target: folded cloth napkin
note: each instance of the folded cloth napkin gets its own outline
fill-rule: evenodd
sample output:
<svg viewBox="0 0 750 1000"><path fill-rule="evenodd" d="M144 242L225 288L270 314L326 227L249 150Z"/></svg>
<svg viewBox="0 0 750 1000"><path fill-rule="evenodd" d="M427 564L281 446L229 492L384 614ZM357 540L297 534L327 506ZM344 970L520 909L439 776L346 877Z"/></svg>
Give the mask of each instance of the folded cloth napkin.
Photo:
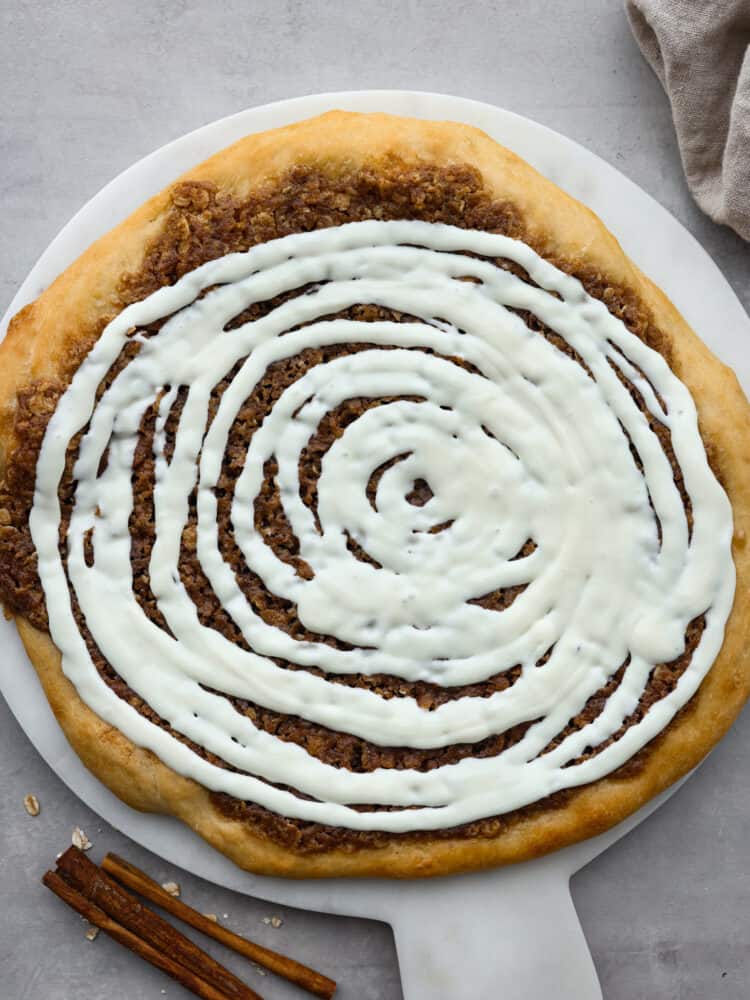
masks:
<svg viewBox="0 0 750 1000"><path fill-rule="evenodd" d="M730 226L746 240L750 240L750 0L626 0L627 13L636 39L645 57L656 73L670 100L683 165L689 186L698 204L713 220Z"/></svg>

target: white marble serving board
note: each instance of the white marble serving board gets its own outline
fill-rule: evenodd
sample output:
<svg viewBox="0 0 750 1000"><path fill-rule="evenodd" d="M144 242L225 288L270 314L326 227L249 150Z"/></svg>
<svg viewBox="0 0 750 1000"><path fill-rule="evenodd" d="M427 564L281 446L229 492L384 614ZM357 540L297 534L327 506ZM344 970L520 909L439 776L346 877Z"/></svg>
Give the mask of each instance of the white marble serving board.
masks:
<svg viewBox="0 0 750 1000"><path fill-rule="evenodd" d="M239 870L172 818L140 814L123 805L83 767L58 728L13 628L0 622L0 689L24 730L49 765L83 801L119 830L168 861L225 887L273 901L327 912L384 919L394 926L405 1000L549 1000L601 1000L601 989L567 888L571 875L639 823L668 796L661 797L609 833L538 861L486 873L427 881L333 880L301 883L253 876ZM482 128L600 215L636 263L666 291L706 343L736 371L747 392L750 388L750 321L725 279L699 244L663 207L607 163L570 140L527 119L486 104L443 95L398 91L361 91L303 97L248 110L203 127L151 154L113 180L70 221L41 257L12 302L0 326L1 337L12 314L37 295L94 240L184 170L247 133L278 126L334 108L364 111L380 110L426 118L459 120Z"/></svg>

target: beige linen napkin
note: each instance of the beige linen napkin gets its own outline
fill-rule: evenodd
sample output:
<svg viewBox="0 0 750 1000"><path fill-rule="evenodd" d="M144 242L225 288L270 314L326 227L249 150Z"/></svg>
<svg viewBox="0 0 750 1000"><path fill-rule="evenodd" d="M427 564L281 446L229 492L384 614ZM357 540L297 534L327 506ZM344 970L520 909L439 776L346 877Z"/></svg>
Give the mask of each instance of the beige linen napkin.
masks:
<svg viewBox="0 0 750 1000"><path fill-rule="evenodd" d="M698 204L713 220L730 226L746 240L750 240L750 0L626 0L627 13L636 39L645 57L656 73L669 97L683 165L689 186Z"/></svg>

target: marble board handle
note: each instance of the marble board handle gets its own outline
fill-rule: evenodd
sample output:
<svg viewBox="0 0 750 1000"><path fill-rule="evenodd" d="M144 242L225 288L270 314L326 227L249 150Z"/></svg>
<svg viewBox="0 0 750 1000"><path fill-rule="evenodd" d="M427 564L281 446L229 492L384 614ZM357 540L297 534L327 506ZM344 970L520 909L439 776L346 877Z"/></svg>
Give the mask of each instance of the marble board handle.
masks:
<svg viewBox="0 0 750 1000"><path fill-rule="evenodd" d="M595 968L569 892L570 873L559 865L536 862L456 880L436 881L433 888L422 884L416 893L411 886L394 890L391 921L395 935L404 1000L550 1000L603 1000Z"/></svg>

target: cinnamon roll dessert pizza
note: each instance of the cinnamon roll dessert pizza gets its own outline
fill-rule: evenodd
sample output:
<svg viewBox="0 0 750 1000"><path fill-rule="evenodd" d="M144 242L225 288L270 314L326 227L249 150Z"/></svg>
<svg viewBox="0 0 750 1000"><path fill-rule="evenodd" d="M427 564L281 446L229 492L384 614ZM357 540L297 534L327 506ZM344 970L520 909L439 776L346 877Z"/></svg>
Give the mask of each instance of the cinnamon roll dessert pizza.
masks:
<svg viewBox="0 0 750 1000"><path fill-rule="evenodd" d="M0 588L59 723L85 765L131 807L174 814L245 869L289 876L434 875L529 859L614 825L696 765L728 728L750 691L750 409L732 372L715 359L660 290L639 271L598 218L480 131L460 124L335 112L238 142L184 175L92 246L13 321L0 351Z"/></svg>

